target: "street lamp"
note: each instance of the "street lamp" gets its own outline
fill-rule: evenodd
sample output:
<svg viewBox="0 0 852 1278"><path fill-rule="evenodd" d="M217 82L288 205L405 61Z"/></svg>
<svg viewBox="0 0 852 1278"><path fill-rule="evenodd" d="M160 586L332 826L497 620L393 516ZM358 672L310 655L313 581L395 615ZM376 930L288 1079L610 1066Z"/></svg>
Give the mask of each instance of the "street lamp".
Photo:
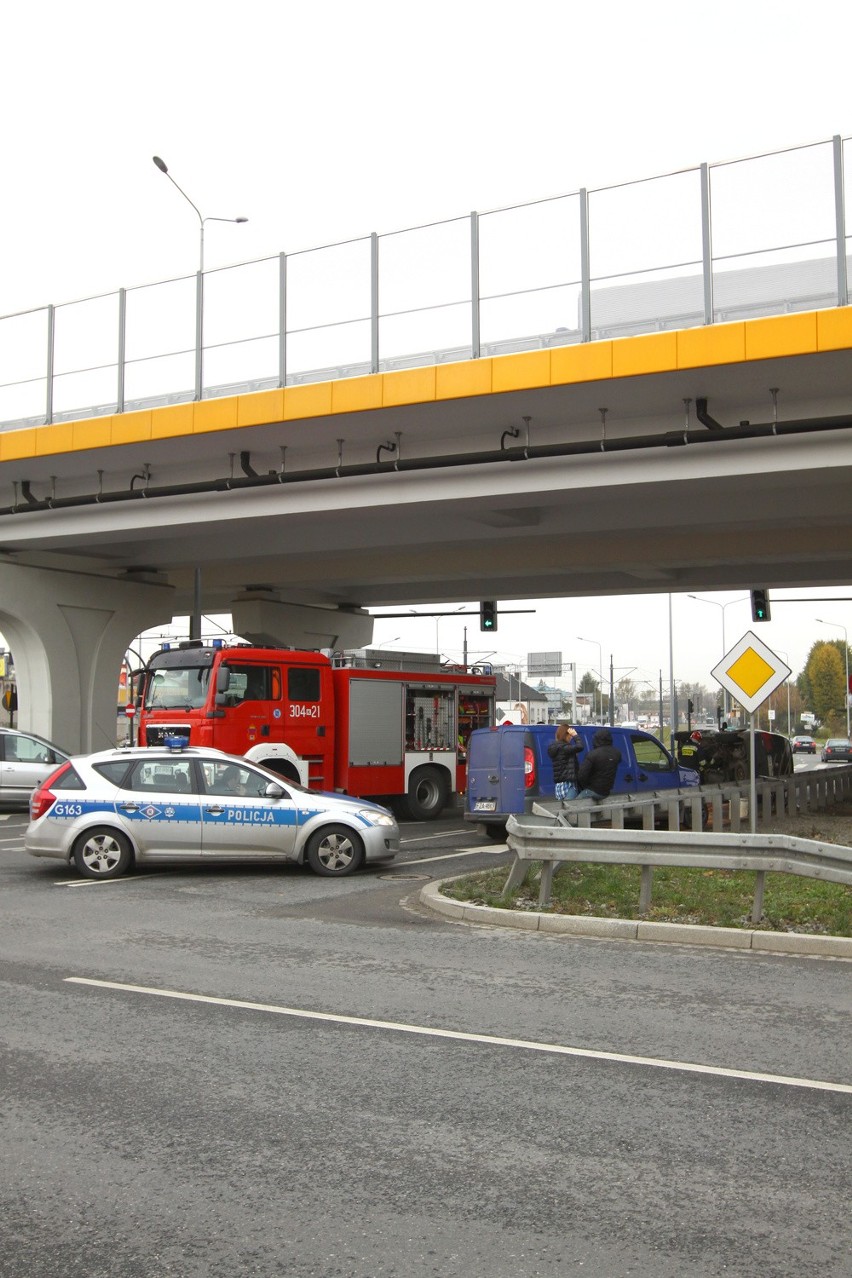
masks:
<svg viewBox="0 0 852 1278"><path fill-rule="evenodd" d="M786 734L789 738L791 734L790 726L791 722L791 707L790 684L790 676L788 675L784 682L787 684L787 730ZM789 654L778 648L779 655L783 657L789 668Z"/></svg>
<svg viewBox="0 0 852 1278"><path fill-rule="evenodd" d="M598 641L576 636L578 641L589 643L598 647L599 653L599 666L597 672L599 676L599 692L600 714L600 720L603 721L602 695L603 697L603 675L602 652L602 646Z"/></svg>
<svg viewBox="0 0 852 1278"><path fill-rule="evenodd" d="M844 694L846 705L846 715L847 737L850 738L850 717L849 694L849 674L848 641L846 628L838 623L831 622L816 618L817 624L823 624L838 628L842 630L844 634L845 676L846 680Z"/></svg>
<svg viewBox="0 0 852 1278"><path fill-rule="evenodd" d="M196 376L195 399L201 400L203 392L203 292L204 270L204 228L206 221L216 221L240 224L248 222L248 218L242 216L233 218L214 217L212 216L204 217L196 205L170 174L166 163L158 156L152 156L153 162L160 171L165 174L180 193L193 209L199 219L200 241L199 264L196 304Z"/></svg>
<svg viewBox="0 0 852 1278"><path fill-rule="evenodd" d="M436 654L440 657L439 629L441 617L444 616L451 616L463 611L467 605L462 604L450 613L440 614L436 614L435 620L436 630L436 640L435 644L436 650Z"/></svg>
<svg viewBox="0 0 852 1278"><path fill-rule="evenodd" d="M743 596L723 603L716 600L688 593L688 598L714 605L720 608L721 612L722 658L727 652L725 633L725 611L728 606L749 600L749 596ZM729 716L729 702L727 689L723 689L723 716L726 720Z"/></svg>

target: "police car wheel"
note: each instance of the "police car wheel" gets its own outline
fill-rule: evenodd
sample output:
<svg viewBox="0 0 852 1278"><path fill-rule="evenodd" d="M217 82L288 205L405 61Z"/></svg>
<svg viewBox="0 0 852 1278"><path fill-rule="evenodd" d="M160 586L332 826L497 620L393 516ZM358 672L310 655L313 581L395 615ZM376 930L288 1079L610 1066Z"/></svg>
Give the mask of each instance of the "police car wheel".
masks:
<svg viewBox="0 0 852 1278"><path fill-rule="evenodd" d="M73 859L77 869L83 876L95 879L111 879L119 877L129 869L132 859L132 849L127 837L117 831L104 827L99 827L86 832L77 839L73 849Z"/></svg>
<svg viewBox="0 0 852 1278"><path fill-rule="evenodd" d="M338 877L353 873L360 865L363 859L363 845L357 834L343 826L327 826L312 835L307 846L307 859L311 870L320 875Z"/></svg>

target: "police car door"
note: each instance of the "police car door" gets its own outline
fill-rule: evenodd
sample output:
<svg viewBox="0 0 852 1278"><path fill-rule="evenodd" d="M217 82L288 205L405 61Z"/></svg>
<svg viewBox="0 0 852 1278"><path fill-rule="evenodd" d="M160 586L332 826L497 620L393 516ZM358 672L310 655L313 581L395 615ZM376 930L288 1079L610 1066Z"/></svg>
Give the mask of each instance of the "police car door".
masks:
<svg viewBox="0 0 852 1278"><path fill-rule="evenodd" d="M246 765L227 760L201 759L204 793L202 797L203 850L204 856L239 857L267 856L287 859L293 856L298 828L298 808L283 782L278 788L285 790L283 796L278 798L266 795L266 791L273 779L267 774Z"/></svg>
<svg viewBox="0 0 852 1278"><path fill-rule="evenodd" d="M115 811L129 826L141 852L148 857L177 855L186 856L201 855L201 813L191 760L179 753L162 756L151 751L136 760L114 796Z"/></svg>

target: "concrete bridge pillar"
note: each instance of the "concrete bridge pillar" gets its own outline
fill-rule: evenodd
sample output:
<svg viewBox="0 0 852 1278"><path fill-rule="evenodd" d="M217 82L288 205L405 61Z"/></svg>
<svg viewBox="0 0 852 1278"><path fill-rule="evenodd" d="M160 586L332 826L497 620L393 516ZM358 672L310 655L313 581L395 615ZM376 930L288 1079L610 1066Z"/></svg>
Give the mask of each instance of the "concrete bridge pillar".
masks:
<svg viewBox="0 0 852 1278"><path fill-rule="evenodd" d="M142 630L171 621L174 592L170 586L148 578L140 580L26 566L0 561L0 628L14 656L18 691L18 727L44 736L70 753L85 753L116 745L118 675L128 645Z"/></svg>

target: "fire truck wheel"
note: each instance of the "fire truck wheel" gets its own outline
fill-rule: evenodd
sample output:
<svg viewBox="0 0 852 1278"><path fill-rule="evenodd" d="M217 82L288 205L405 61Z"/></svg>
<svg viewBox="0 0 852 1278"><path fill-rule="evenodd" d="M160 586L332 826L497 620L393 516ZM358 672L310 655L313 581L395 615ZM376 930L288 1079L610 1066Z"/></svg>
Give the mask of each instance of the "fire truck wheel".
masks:
<svg viewBox="0 0 852 1278"><path fill-rule="evenodd" d="M105 827L96 827L81 835L74 844L73 855L74 864L81 875L95 879L111 879L119 877L128 870L132 861L132 850L129 840L121 832Z"/></svg>
<svg viewBox="0 0 852 1278"><path fill-rule="evenodd" d="M310 837L307 847L307 861L312 871L320 875L339 877L353 873L362 863L364 852L362 843L357 834L345 827L337 825L325 827L317 831Z"/></svg>
<svg viewBox="0 0 852 1278"><path fill-rule="evenodd" d="M416 770L410 777L407 794L406 803L410 817L415 820L430 820L438 818L446 805L449 795L449 784L446 772L442 769L428 766Z"/></svg>

